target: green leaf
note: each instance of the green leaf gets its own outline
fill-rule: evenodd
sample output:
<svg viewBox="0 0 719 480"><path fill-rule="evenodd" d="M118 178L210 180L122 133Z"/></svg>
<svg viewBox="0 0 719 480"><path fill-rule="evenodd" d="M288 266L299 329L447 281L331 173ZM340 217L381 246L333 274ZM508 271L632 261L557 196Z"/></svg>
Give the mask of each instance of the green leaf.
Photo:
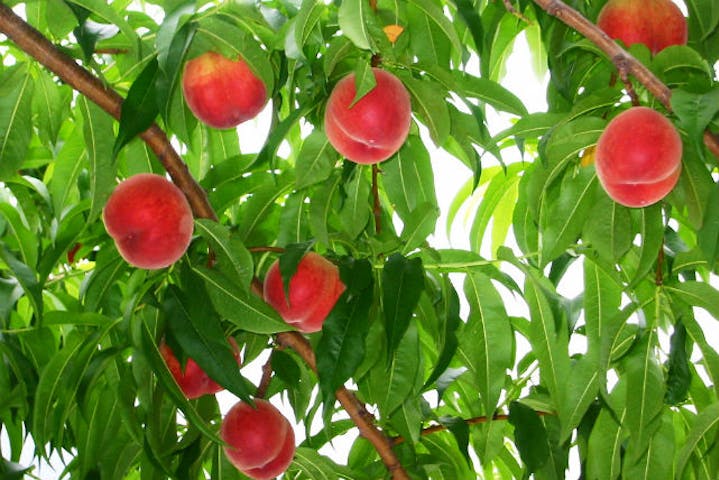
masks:
<svg viewBox="0 0 719 480"><path fill-rule="evenodd" d="M654 335L651 331L642 342L641 348L637 348L629 358L626 364L627 392L627 419L625 425L631 436L634 449L634 461L644 454L649 447L652 437L662 423L659 418L664 404L665 390L665 381L662 369L657 363L654 351Z"/></svg>
<svg viewBox="0 0 719 480"><path fill-rule="evenodd" d="M91 206L89 216L91 220L97 218L105 204L108 197L115 185L115 165L113 161L113 142L114 136L113 119L98 106L82 97L77 101L83 118L83 130L89 164Z"/></svg>
<svg viewBox="0 0 719 480"><path fill-rule="evenodd" d="M297 189L301 189L326 180L330 177L333 168L338 158L336 153L322 130L315 130L305 139L299 152L296 161L296 168L297 176L295 183Z"/></svg>
<svg viewBox="0 0 719 480"><path fill-rule="evenodd" d="M294 20L294 40L300 51L304 52L307 43L313 31L316 27L326 7L321 2L317 2L313 0L303 0L300 10Z"/></svg>
<svg viewBox="0 0 719 480"><path fill-rule="evenodd" d="M597 366L596 358L592 358L588 356L584 356L571 365L569 372L569 378L571 378L563 392L562 404L564 408L560 409L560 422L562 427L560 439L563 443L571 436L572 432L581 422L590 406L594 401L598 392L601 379Z"/></svg>
<svg viewBox="0 0 719 480"><path fill-rule="evenodd" d="M677 286L665 286L667 290L690 305L700 307L704 309L716 319L719 319L719 291L711 285L707 283L695 281L687 281L678 284Z"/></svg>
<svg viewBox="0 0 719 480"><path fill-rule="evenodd" d="M635 210L638 211L640 231L642 242L640 249L640 254L639 263L630 283L630 286L634 286L644 278L652 269L662 246L664 235L663 236L664 229L660 205L656 204L651 206Z"/></svg>
<svg viewBox="0 0 719 480"><path fill-rule="evenodd" d="M376 394L376 400L383 416L389 415L402 405L412 395L418 390L422 383L421 354L418 330L415 324L411 323L392 356L388 364L378 361L371 373L372 379L377 389Z"/></svg>
<svg viewBox="0 0 719 480"><path fill-rule="evenodd" d="M392 358L408 328L422 291L424 287L424 272L420 258L408 259L400 254L394 254L387 259L382 272L382 294L385 324L388 346L388 359Z"/></svg>
<svg viewBox="0 0 719 480"><path fill-rule="evenodd" d="M335 391L349 380L365 357L365 339L369 330L369 311L372 305L373 295L373 276L372 267L369 261L345 258L340 265L340 276L346 288L338 300L323 324L321 338L316 348L317 368L320 387L327 406L335 401Z"/></svg>
<svg viewBox="0 0 719 480"><path fill-rule="evenodd" d="M197 219L195 223L197 232L207 240L216 256L217 266L233 283L248 291L254 275L254 263L251 255L242 242L234 236L232 236L227 228L214 221L205 219Z"/></svg>
<svg viewBox="0 0 719 480"><path fill-rule="evenodd" d="M426 147L418 137L410 135L395 156L382 164L382 183L393 206L401 218L405 221L409 220L410 215L420 204L427 203L437 206L437 199L435 189L435 178L429 153Z"/></svg>
<svg viewBox="0 0 719 480"><path fill-rule="evenodd" d="M400 238L403 242L402 254L407 254L426 243L427 238L435 231L437 221L440 215L440 211L438 207L430 203L423 203L414 210L407 219L401 234Z"/></svg>
<svg viewBox="0 0 719 480"><path fill-rule="evenodd" d="M695 420L677 457L676 470L676 478L682 478L688 463L692 456L696 454L700 457L704 456L707 452L701 451L697 451L702 443L715 444L717 426L719 423L719 402L717 402L699 412Z"/></svg>
<svg viewBox="0 0 719 480"><path fill-rule="evenodd" d="M244 291L239 287L233 284L221 272L201 267L196 267L192 270L204 280L212 303L218 314L242 330L260 334L270 334L293 329L282 320L274 310L262 300Z"/></svg>
<svg viewBox="0 0 719 480"><path fill-rule="evenodd" d="M38 282L37 275L34 270L24 263L16 258L12 253L7 250L4 243L0 241L0 258L10 269L30 301L38 321L41 321L43 312L42 287Z"/></svg>
<svg viewBox="0 0 719 480"><path fill-rule="evenodd" d="M670 415L664 415L662 418L662 424L660 429L655 433L645 454L637 462L632 465L628 460L625 463L623 471L623 478L641 479L650 480L661 479L682 478L680 477L672 477L673 461L675 450L674 426ZM631 452L628 452L628 457L631 458Z"/></svg>
<svg viewBox="0 0 719 480"><path fill-rule="evenodd" d="M72 4L82 7L97 17L105 20L110 24L117 26L127 39L131 54L135 52L139 46L139 39L137 34L130 24L111 6L102 0L67 0Z"/></svg>
<svg viewBox="0 0 719 480"><path fill-rule="evenodd" d="M633 239L632 223L629 209L615 202L608 195L598 194L594 196L594 205L588 215L591 220L584 223L583 240L587 241L600 258L611 264L617 263L631 247Z"/></svg>
<svg viewBox="0 0 719 480"><path fill-rule="evenodd" d="M120 150L137 135L148 129L153 123L159 112L156 94L156 83L159 72L158 62L156 58L152 58L135 80L129 90L126 99L122 102L121 116L119 124L119 131L113 147L113 157L117 156Z"/></svg>
<svg viewBox="0 0 719 480"><path fill-rule="evenodd" d="M6 239L11 241L13 248L20 252L22 262L32 269L37 268L38 254L38 247L39 243L38 238L30 229L18 210L9 203L0 202L0 218L4 218L6 227L6 231L5 235Z"/></svg>
<svg viewBox="0 0 719 480"><path fill-rule="evenodd" d="M613 480L619 477L621 470L621 457L623 452L626 435L617 420L623 423L626 419L626 411L618 412L616 420L608 410L602 409L592 429L589 440L587 459L587 470L590 478Z"/></svg>
<svg viewBox="0 0 719 480"><path fill-rule="evenodd" d="M514 433L515 443L523 462L526 464L529 473L536 471L546 464L549 457L550 451L547 431L539 416L533 409L517 401L512 401L509 407L509 422L514 428Z"/></svg>
<svg viewBox="0 0 719 480"><path fill-rule="evenodd" d="M580 169L575 176L569 170L563 180L558 200L548 205L549 210L546 217L542 218L543 224L542 247L539 265L545 265L559 256L572 244L577 241L592 208L597 187L596 174L590 169Z"/></svg>
<svg viewBox="0 0 719 480"><path fill-rule="evenodd" d="M505 376L513 361L513 348L514 342L511 324L502 299L489 277L479 272L472 272L465 275L464 290L470 309L469 317L459 336L460 340L459 355L477 383L485 415L492 415L496 409L505 380Z"/></svg>
<svg viewBox="0 0 719 480"><path fill-rule="evenodd" d="M342 224L346 233L353 239L359 236L365 229L370 219L371 213L370 197L371 189L371 185L365 174L365 169L357 166L352 173L350 178L344 185L344 190L346 195L341 209L339 213Z"/></svg>
<svg viewBox="0 0 719 480"><path fill-rule="evenodd" d="M428 128L432 139L437 146L443 145L449 134L450 130L450 121L449 112L442 87L431 79L425 79L419 80L405 74L401 74L400 77L403 83L411 95L413 111L417 114L419 118Z"/></svg>
<svg viewBox="0 0 719 480"><path fill-rule="evenodd" d="M36 69L35 74L36 78L35 87L32 97L32 108L40 137L46 142L54 145L57 143L59 134L64 121L69 113L72 96L72 92L68 85L58 85L46 71L42 69ZM57 2L48 2L51 4L63 2Z"/></svg>
<svg viewBox="0 0 719 480"><path fill-rule="evenodd" d="M366 19L370 12L370 3L364 0L344 0L338 9L338 18L339 26L345 36L351 40L354 45L363 50L369 50L372 48L370 32L366 24Z"/></svg>
<svg viewBox="0 0 719 480"><path fill-rule="evenodd" d="M192 295L188 289L184 291L172 286L167 290L163 306L169 328L174 338L180 345L185 353L196 362L201 369L206 372L208 376L244 401L251 401L252 394L240 373L238 364L230 345L227 341L219 319L213 312L207 309L207 300L201 286L196 284L185 288L192 288Z"/></svg>
<svg viewBox="0 0 719 480"><path fill-rule="evenodd" d="M27 154L32 134L32 103L34 84L26 66L22 63L3 70L0 76L0 160L0 180L6 180L14 176L20 168Z"/></svg>
<svg viewBox="0 0 719 480"><path fill-rule="evenodd" d="M288 470L303 473L303 478L310 478L314 480L334 480L340 478L352 480L357 480L365 478L361 475L356 474L345 467L338 465L327 457L320 454L312 448L298 447L295 452L294 460Z"/></svg>
<svg viewBox="0 0 719 480"><path fill-rule="evenodd" d="M354 73L355 75L354 79L355 95L348 108L351 108L368 93L373 90L376 85L376 80L374 72L372 68L368 62L357 62Z"/></svg>
<svg viewBox="0 0 719 480"><path fill-rule="evenodd" d="M422 13L426 17L426 21L430 23L441 31L450 42L455 54L462 52L462 45L452 23L444 14L438 6L430 0L411 0L410 5Z"/></svg>
<svg viewBox="0 0 719 480"><path fill-rule="evenodd" d="M719 88L715 88L707 92L701 93L694 93L681 89L673 90L671 98L671 106L674 113L679 119L680 124L686 132L689 138L698 143L701 142L702 135L710 122L719 110Z"/></svg>
<svg viewBox="0 0 719 480"><path fill-rule="evenodd" d="M52 176L49 187L53 204L53 209L55 216L59 218L67 206L79 200L79 194L77 190L77 181L87 164L86 159L86 152L84 140L79 127L75 126L71 131L56 157Z"/></svg>
<svg viewBox="0 0 719 480"><path fill-rule="evenodd" d="M697 244L708 264L713 265L719 258L719 186L715 186L711 191L708 200L703 224L697 233Z"/></svg>
<svg viewBox="0 0 719 480"><path fill-rule="evenodd" d="M468 74L464 74L457 77L463 94L468 97L477 99L495 108L500 111L504 111L522 117L528 114L527 109L519 98L500 84L486 78L476 77Z"/></svg>
<svg viewBox="0 0 719 480"><path fill-rule="evenodd" d="M691 382L691 374L689 356L686 343L687 333L685 326L680 320L674 325L674 331L670 340L670 350L669 357L667 361L667 377L666 382L667 386L665 400L670 405L678 405L686 400Z"/></svg>

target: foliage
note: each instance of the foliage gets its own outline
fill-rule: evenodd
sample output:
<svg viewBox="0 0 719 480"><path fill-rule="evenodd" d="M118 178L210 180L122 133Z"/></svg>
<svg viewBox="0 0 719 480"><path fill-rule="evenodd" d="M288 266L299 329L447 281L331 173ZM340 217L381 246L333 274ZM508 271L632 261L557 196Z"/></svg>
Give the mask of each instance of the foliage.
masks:
<svg viewBox="0 0 719 480"><path fill-rule="evenodd" d="M519 0L511 12L503 2L483 0L386 0L213 2L209 0L18 0L3 2L126 100L120 122L74 91L7 38L0 40L0 393L0 425L7 440L0 461L0 478L21 478L20 452L30 436L40 459L61 451L67 460L65 478L242 478L223 457L217 434L221 411L214 396L187 402L171 378L156 345L166 335L239 397L249 397L258 387L234 372L232 356L216 354L224 334L236 337L246 364L270 353L274 372L266 394L285 401L307 433L286 476L294 478L381 478L389 475L375 446L360 436L342 466L317 451L353 427L332 393L346 383L371 412L410 478L564 478L572 451L585 479L718 477L719 354L700 313L719 321L719 290L710 282L719 267L719 196L716 158L703 143L704 131L718 131L719 8L714 0L688 0L690 45L670 48L653 57L640 45L630 51L673 91L671 113L633 78L639 101L668 115L681 132L685 151L680 185L661 204L634 210L613 203L599 187L593 167L581 164L609 119L630 105L612 62L592 43L531 1ZM209 197L220 222L198 219L188 255L170 269L139 271L123 262L102 225L100 211L117 180L141 172L163 172L163 165L137 136L156 120ZM398 75L411 93L414 123L406 145L377 171L341 160L322 132L323 106L335 82L349 72L365 73L372 62ZM178 86L184 60L208 49L245 58L271 90L271 129L259 153L248 152L241 134L207 128L191 117ZM322 331L308 337L317 355L318 375L298 352L280 347L274 335L287 327L251 290L278 254L279 246L292 256L309 248L336 260L349 288ZM527 34L537 66L549 72L546 112L531 112L503 83L507 57L521 33ZM459 160L468 173L442 226L435 183L443 173L431 160L438 148ZM462 224L462 209L472 210L467 249L437 248L431 233ZM487 119L493 109L512 118L509 129L492 134ZM604 2L574 1L571 5L592 20ZM581 276L584 292L571 299L562 291ZM381 28L394 23L405 29L391 44Z"/></svg>

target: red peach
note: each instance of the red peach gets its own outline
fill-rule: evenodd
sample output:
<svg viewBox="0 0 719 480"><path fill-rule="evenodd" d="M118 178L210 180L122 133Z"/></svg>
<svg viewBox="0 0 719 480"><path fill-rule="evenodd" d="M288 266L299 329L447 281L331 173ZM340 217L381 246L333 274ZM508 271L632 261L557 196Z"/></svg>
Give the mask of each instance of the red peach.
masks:
<svg viewBox="0 0 719 480"><path fill-rule="evenodd" d="M598 140L595 162L598 178L609 196L617 202L629 207L643 207L654 203L665 197L675 186L681 173L682 141L673 124L661 114L647 107L633 107L611 120Z"/></svg>
<svg viewBox="0 0 719 480"><path fill-rule="evenodd" d="M183 94L190 109L196 117L209 126L220 129L224 129L234 127L247 120L255 117L263 108L267 101L267 93L265 85L259 77L254 73L243 59L231 60L218 53L208 51L186 63L182 79Z"/></svg>
<svg viewBox="0 0 719 480"><path fill-rule="evenodd" d="M184 371L171 348L166 343L162 342L159 346L160 352L167 366L178 385L188 399L195 399L207 394L211 395L222 391L224 388L209 377L191 357L186 359ZM240 363L239 348L234 338L230 338L229 341L239 364Z"/></svg>
<svg viewBox="0 0 719 480"><path fill-rule="evenodd" d="M331 262L315 252L307 252L298 264L295 274L291 278L289 284L289 296L286 296L281 274L279 268L279 261L275 261L270 267L264 281L263 294L265 301L273 307L287 323L307 334L321 330L323 322L332 309L345 288L339 276L339 269Z"/></svg>
<svg viewBox="0 0 719 480"><path fill-rule="evenodd" d="M293 429L286 418L268 401L261 399L254 399L255 407L245 402L238 402L231 408L222 421L221 432L221 437L227 445L224 449L226 456L233 465L244 474L255 480L264 480L274 478L285 471L291 462L295 451L295 442Z"/></svg>
<svg viewBox="0 0 719 480"><path fill-rule="evenodd" d="M193 216L189 203L180 189L164 177L147 173L132 176L120 183L111 194L103 210L103 221L109 235L113 238L120 253L127 262L137 267L147 269L159 269L171 265L183 255L189 245L193 231Z"/></svg>
<svg viewBox="0 0 719 480"><path fill-rule="evenodd" d="M356 94L355 75L350 74L341 79L334 88L327 103L324 120L324 128L329 141L337 151L351 161L362 164L373 164L385 160L394 154L406 140L411 122L411 108L410 95L399 79L390 73L373 67L376 84L374 88L353 105Z"/></svg>
<svg viewBox="0 0 719 480"><path fill-rule="evenodd" d="M688 29L686 19L677 5L670 0L609 0L600 11L596 24L611 38L621 40L627 47L637 43L645 44L654 54L671 45L686 45L688 37Z"/></svg>

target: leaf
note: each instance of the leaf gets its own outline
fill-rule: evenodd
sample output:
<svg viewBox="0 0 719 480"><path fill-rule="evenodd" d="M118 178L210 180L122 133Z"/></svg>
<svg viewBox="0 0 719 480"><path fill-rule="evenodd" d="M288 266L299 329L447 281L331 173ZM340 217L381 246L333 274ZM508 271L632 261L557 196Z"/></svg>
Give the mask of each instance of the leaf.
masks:
<svg viewBox="0 0 719 480"><path fill-rule="evenodd" d="M131 54L135 54L135 50L139 47L139 39L135 31L129 23L117 12L109 5L102 0L66 0L72 5L73 4L81 7L92 13L96 17L106 20L109 24L117 26L127 39Z"/></svg>
<svg viewBox="0 0 719 480"><path fill-rule="evenodd" d="M89 175L91 206L88 219L92 220L98 217L106 202L107 198L115 185L115 165L112 159L114 134L113 125L113 119L96 105L81 97L77 102L83 118L83 131L89 164Z"/></svg>
<svg viewBox="0 0 719 480"><path fill-rule="evenodd" d="M113 158L117 156L120 150L136 136L150 127L159 113L159 107L157 101L156 83L159 70L157 58L153 57L145 66L131 86L125 99L122 104L118 133L113 148Z"/></svg>
<svg viewBox="0 0 719 480"><path fill-rule="evenodd" d="M568 172L563 181L558 200L548 205L549 210L546 217L542 218L543 224L542 247L539 263L544 266L559 256L573 243L577 240L583 228L593 204L597 185L596 174L590 169L580 169L576 176Z"/></svg>
<svg viewBox="0 0 719 480"><path fill-rule="evenodd" d="M369 312L372 305L374 285L372 267L369 261L344 258L340 265L340 276L346 288L325 320L322 327L322 335L316 349L317 368L320 386L326 406L335 402L335 391L351 378L365 356L365 339L369 330Z"/></svg>
<svg viewBox="0 0 719 480"><path fill-rule="evenodd" d="M295 184L297 189L302 189L317 183L323 182L329 178L331 174L338 157L323 131L319 130L315 130L305 139L299 152L296 161L296 176Z"/></svg>
<svg viewBox="0 0 719 480"><path fill-rule="evenodd" d="M672 111L677 115L680 124L686 132L689 138L698 143L701 142L702 135L710 122L719 110L719 88L715 88L703 93L694 93L681 89L673 90L671 98L671 103Z"/></svg>
<svg viewBox="0 0 719 480"><path fill-rule="evenodd" d="M234 284L242 287L244 291L248 291L254 275L254 264L251 254L240 240L230 234L229 230L225 227L214 221L205 219L198 219L195 221L196 231L206 238L211 247L213 252L217 257L217 266Z"/></svg>
<svg viewBox="0 0 719 480"><path fill-rule="evenodd" d="M8 240L12 240L13 247L20 252L22 262L32 269L37 268L39 239L30 229L26 224L26 221L21 217L21 213L14 207L10 203L0 202L0 218L5 218L6 231L5 235Z"/></svg>
<svg viewBox="0 0 719 480"><path fill-rule="evenodd" d="M684 444L678 454L676 466L676 478L682 478L689 460L695 453L700 457L704 456L705 452L697 450L702 443L714 444L716 437L716 429L719 422L719 401L700 411L687 435Z"/></svg>
<svg viewBox="0 0 719 480"><path fill-rule="evenodd" d="M619 311L622 293L622 286L611 273L604 270L600 265L589 258L585 258L583 267L584 271L583 279L584 283L584 308L585 330L588 346L587 357L599 359L598 355L601 349L602 339L607 335L611 328L610 321Z"/></svg>
<svg viewBox="0 0 719 480"><path fill-rule="evenodd" d="M36 77L35 88L32 97L32 108L39 134L43 141L54 145L57 143L59 134L64 121L69 113L72 94L70 87L66 85L58 85L46 71L38 68L34 72ZM57 2L49 2L48 9L50 4L63 3L59 1Z"/></svg>
<svg viewBox="0 0 719 480"><path fill-rule="evenodd" d="M683 323L679 320L674 326L674 331L670 340L670 350L669 357L667 361L667 373L665 402L670 405L678 405L686 400L691 382L691 374L689 358L686 344L687 332Z"/></svg>
<svg viewBox="0 0 719 480"><path fill-rule="evenodd" d="M25 293L30 302L39 322L41 321L43 312L42 287L39 283L35 271L27 265L19 260L10 252L6 248L3 242L0 241L0 258L10 269Z"/></svg>
<svg viewBox="0 0 719 480"><path fill-rule="evenodd" d="M697 232L697 244L708 264L713 265L719 258L719 186L712 188L708 200L703 224Z"/></svg>
<svg viewBox="0 0 719 480"><path fill-rule="evenodd" d="M463 362L476 380L485 415L491 416L495 412L505 380L507 370L512 367L514 344L513 333L508 315L505 309L503 300L489 278L480 272L470 272L465 277L464 290L470 309L469 317L459 336L460 340L459 355Z"/></svg>
<svg viewBox="0 0 719 480"><path fill-rule="evenodd" d="M341 209L339 213L342 224L346 233L353 239L359 236L365 229L370 219L371 213L370 199L371 185L364 173L364 168L355 168L349 180L344 184L344 188L346 195Z"/></svg>
<svg viewBox="0 0 719 480"><path fill-rule="evenodd" d="M457 77L462 92L466 97L475 98L495 108L500 111L504 111L522 117L528 115L527 109L519 98L500 84L494 81L484 78L473 76L465 73Z"/></svg>
<svg viewBox="0 0 719 480"><path fill-rule="evenodd" d="M451 44L455 54L458 54L462 52L462 47L461 42L457 34L451 21L447 18L439 7L430 0L411 0L410 3L412 7L422 12L426 17L428 21L438 28L444 34Z"/></svg>
<svg viewBox="0 0 719 480"><path fill-rule="evenodd" d="M280 318L275 310L260 299L242 290L231 282L220 272L201 267L196 267L192 270L203 279L212 303L218 314L242 330L259 334L270 334L293 329Z"/></svg>
<svg viewBox="0 0 719 480"><path fill-rule="evenodd" d="M410 135L395 156L382 164L382 184L394 208L402 220L407 221L411 214L420 204L427 203L437 206L437 198L435 190L435 178L429 153L425 145L418 137Z"/></svg>
<svg viewBox="0 0 719 480"><path fill-rule="evenodd" d="M22 63L12 67L4 69L0 75L0 160L0 181L9 179L15 175L20 168L27 154L32 134L32 110L31 106L34 84L26 66Z"/></svg>
<svg viewBox="0 0 719 480"><path fill-rule="evenodd" d="M672 476L673 462L675 451L675 441L674 426L670 415L664 415L662 418L662 424L660 428L653 436L650 444L645 455L638 461L632 465L628 460L625 463L623 471L623 478L641 479L650 480L680 478ZM631 445L627 455L631 459Z"/></svg>
<svg viewBox="0 0 719 480"><path fill-rule="evenodd" d="M351 108L368 93L373 90L377 83L373 69L367 62L357 62L354 73L355 75L354 80L355 96L348 107Z"/></svg>
<svg viewBox="0 0 719 480"><path fill-rule="evenodd" d="M597 396L601 379L600 374L596 367L598 357L592 358L587 355L582 357L570 366L569 378L571 378L563 392L562 404L564 408L560 409L560 422L562 427L560 441L564 442L571 436L572 432L581 422L590 406Z"/></svg>
<svg viewBox="0 0 719 480"><path fill-rule="evenodd" d="M593 220L584 223L583 240L587 241L600 258L611 264L616 264L631 247L633 239L632 225L629 209L613 201L608 195L596 194L594 198L594 205L587 217Z"/></svg>
<svg viewBox="0 0 719 480"><path fill-rule="evenodd" d="M424 272L420 258L409 259L399 254L394 254L387 259L382 272L382 296L385 325L388 347L388 359L391 360L408 328L422 291L424 287Z"/></svg>
<svg viewBox="0 0 719 480"><path fill-rule="evenodd" d="M389 415L402 405L410 396L414 394L421 385L422 378L420 346L417 326L413 322L408 328L391 358L388 366L382 362L378 362L372 372L375 384L379 387L377 402L383 416Z"/></svg>
<svg viewBox="0 0 719 480"><path fill-rule="evenodd" d="M313 0L304 0L299 11L294 19L294 40L298 49L303 52L310 37L326 7L321 2L317 2Z"/></svg>
<svg viewBox="0 0 719 480"><path fill-rule="evenodd" d="M640 249L640 254L639 263L630 283L630 287L636 286L651 270L662 247L664 229L660 205L656 204L642 209L637 209L639 220L640 231L642 242Z"/></svg>
<svg viewBox="0 0 719 480"><path fill-rule="evenodd" d="M306 478L310 478L314 480L334 480L340 478L352 480L358 480L364 478L362 475L358 475L348 469L348 468L338 465L328 458L320 454L312 448L298 447L295 452L294 460L288 470L301 472Z"/></svg>
<svg viewBox="0 0 719 480"><path fill-rule="evenodd" d="M251 393L247 384L239 372L237 361L223 331L219 318L206 308L207 302L201 285L192 285L185 288L192 288L193 295L172 285L167 291L163 305L163 309L168 319L169 330L184 352L197 363L200 368L207 373L209 377L246 402L251 402Z"/></svg>
<svg viewBox="0 0 719 480"><path fill-rule="evenodd" d="M414 210L407 219L400 237L404 244L401 253L407 254L426 243L427 238L435 231L437 221L440 215L440 211L438 207L430 203L423 203Z"/></svg>
<svg viewBox="0 0 719 480"><path fill-rule="evenodd" d="M450 117L443 90L436 82L428 79L418 80L406 74L401 74L400 77L403 83L411 95L413 111L416 112L421 121L426 125L429 130L431 138L437 146L443 145L449 134L450 128Z"/></svg>
<svg viewBox="0 0 719 480"><path fill-rule="evenodd" d="M627 419L625 425L631 436L634 454L633 461L637 460L649 447L652 437L659 427L661 422L657 421L661 414L665 395L665 380L661 367L657 364L654 350L654 334L651 330L642 341L641 348L637 348L626 363L627 395L626 405L627 413Z"/></svg>
<svg viewBox="0 0 719 480"><path fill-rule="evenodd" d="M550 453L548 436L545 427L537 413L531 408L517 401L512 401L509 407L509 422L514 428L514 432L515 444L522 460L527 465L527 471L531 473L536 471L546 464Z"/></svg>
<svg viewBox="0 0 719 480"><path fill-rule="evenodd" d="M613 480L617 479L621 472L621 456L623 452L626 434L621 427L607 409L602 409L592 429L589 440L587 459L587 470L590 478ZM626 419L626 411L617 412L618 420L623 424Z"/></svg>
<svg viewBox="0 0 719 480"><path fill-rule="evenodd" d="M677 284L677 286L665 286L666 290L684 301L689 305L701 307L716 319L719 319L719 291L710 284L697 281L688 281Z"/></svg>
<svg viewBox="0 0 719 480"><path fill-rule="evenodd" d="M369 50L372 48L371 37L366 23L366 19L370 10L370 6L368 2L364 0L344 0L338 9L338 18L339 26L345 36L350 39L355 46L364 50Z"/></svg>

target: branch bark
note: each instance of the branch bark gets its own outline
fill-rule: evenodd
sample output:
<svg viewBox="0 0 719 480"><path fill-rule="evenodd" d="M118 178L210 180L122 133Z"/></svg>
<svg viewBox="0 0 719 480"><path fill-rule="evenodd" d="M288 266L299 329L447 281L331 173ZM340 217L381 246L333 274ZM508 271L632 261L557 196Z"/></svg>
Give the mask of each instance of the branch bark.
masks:
<svg viewBox="0 0 719 480"><path fill-rule="evenodd" d="M4 34L26 53L31 56L66 83L95 103L119 121L123 99L117 92L105 85L96 77L75 62L75 60L58 50L48 39L13 12L11 8L0 2L0 31ZM158 125L154 124L140 136L156 155L174 182L185 193L196 217L218 220L205 192L192 176L183 160L171 145L165 132ZM351 392L343 388L337 391L336 396L341 405L345 408L363 436L374 445L394 479L403 480L410 479L392 450L388 437L376 427L364 407ZM285 333L278 336L278 342L294 349L312 369L316 371L315 355L308 341L298 333Z"/></svg>
<svg viewBox="0 0 719 480"><path fill-rule="evenodd" d="M561 0L532 0L548 13L572 28L599 47L613 62L621 74L625 73L634 76L668 111L672 111L671 102L672 91L653 74L650 70L624 49L613 39L579 12L566 4ZM713 155L719 159L719 135L706 131L704 135L704 143Z"/></svg>

